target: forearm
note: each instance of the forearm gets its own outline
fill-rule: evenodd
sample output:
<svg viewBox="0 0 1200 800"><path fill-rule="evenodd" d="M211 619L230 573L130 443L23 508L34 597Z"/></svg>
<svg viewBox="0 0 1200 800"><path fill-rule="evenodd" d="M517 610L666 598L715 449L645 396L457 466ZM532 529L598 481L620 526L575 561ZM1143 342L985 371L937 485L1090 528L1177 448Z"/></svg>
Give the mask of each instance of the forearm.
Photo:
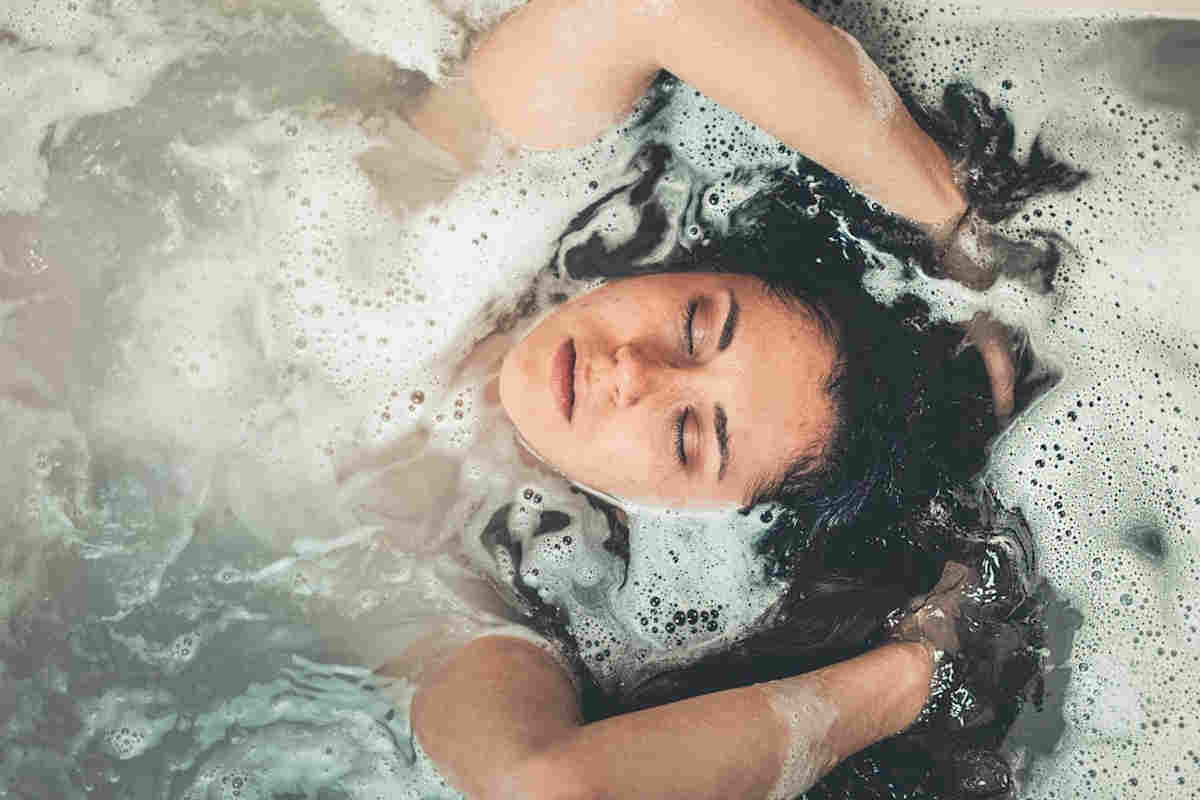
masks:
<svg viewBox="0 0 1200 800"><path fill-rule="evenodd" d="M916 125L885 76L852 37L818 18L794 0L694 0L679 2L660 34L653 36L661 64L693 86L767 130L792 147L845 178L894 211L934 229L956 221L965 208L965 200L957 188L949 162L938 146Z"/></svg>
<svg viewBox="0 0 1200 800"><path fill-rule="evenodd" d="M529 798L659 797L666 798L790 797L807 787L843 758L907 726L926 700L931 672L930 659L921 645L890 645L822 670L770 683L716 693L621 716L582 727L566 679L546 655L524 641L492 639L472 643L416 695L412 723L422 745L452 784L472 797Z"/></svg>
<svg viewBox="0 0 1200 800"><path fill-rule="evenodd" d="M544 772L533 771L534 778L568 774L582 796L619 798L649 796L664 798L791 798L808 788L846 757L904 728L914 720L927 698L931 671L930 658L921 645L890 645L815 672L768 683L706 695L613 718L577 729L571 736L558 740L536 760ZM539 797L543 780L534 780L530 791L514 793L513 797Z"/></svg>
<svg viewBox="0 0 1200 800"><path fill-rule="evenodd" d="M588 141L628 113L660 67L664 68L775 135L789 145L851 181L876 200L933 230L956 221L966 206L943 152L916 125L885 78L854 39L824 22L793 0L612 0L602 3L579 0L535 0L500 24L472 55L467 67L468 84L498 129L516 142L537 147L571 146Z"/></svg>
<svg viewBox="0 0 1200 800"><path fill-rule="evenodd" d="M595 138L628 113L661 68L651 44L659 21L640 13L639 0L533 0L497 25L471 55L466 68L467 81L499 131L513 141L532 147L551 148L581 145Z"/></svg>

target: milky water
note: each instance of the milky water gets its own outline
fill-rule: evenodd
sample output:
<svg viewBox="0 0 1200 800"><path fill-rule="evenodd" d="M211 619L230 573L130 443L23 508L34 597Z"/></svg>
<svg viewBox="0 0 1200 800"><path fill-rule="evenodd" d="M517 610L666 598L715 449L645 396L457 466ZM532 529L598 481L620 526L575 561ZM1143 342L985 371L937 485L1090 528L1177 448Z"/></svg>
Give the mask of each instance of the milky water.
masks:
<svg viewBox="0 0 1200 800"><path fill-rule="evenodd" d="M722 643L779 595L749 554L755 521L635 515L628 569L602 547L608 525L559 479L517 461L475 382L453 379L452 365L493 307L508 308L557 251L557 239L580 208L637 174L637 141L617 132L578 152L508 156L416 214L406 210L428 195L365 172L357 157L378 146L402 156L417 146L391 125L393 105L452 70L473 35L508 5L347 2L15 2L0 10L0 420L1 613L9 622L0 653L1 790L14 797L374 797L445 793L407 731L408 682L372 676L367 668L396 658L443 616L468 636L512 617L474 594L472 571L448 554L464 546L473 565L503 561L477 535L499 508L525 545L528 586L571 612L584 655L603 682L651 658ZM918 287L941 315L961 320L984 308L1029 330L1038 355L1062 368L1064 379L999 440L988 476L1007 505L1022 507L1038 539L1041 569L1086 620L1064 662L1067 728L1056 754L1036 761L1021 793L1033 797L1189 797L1200 777L1196 756L1197 554L1200 328L1192 311L1200 295L1192 264L1200 237L1200 172L1197 168L1196 25L1155 21L1001 19L996 13L844 4L829 10L902 85L933 101L947 79L967 77L1013 111L1023 148L1040 132L1048 149L1094 174L1075 194L1038 200L1007 228L1055 230L1071 245L1050 296L1005 278L984 295L929 280ZM681 242L702 237L745 189L725 179L736 165L789 162L771 138L681 88L648 133L683 156L675 185ZM619 238L636 221L615 210L593 228ZM568 525L532 542L551 508L569 511ZM701 211L686 202L698 184L715 203ZM871 287L886 296L898 281L881 271Z"/></svg>

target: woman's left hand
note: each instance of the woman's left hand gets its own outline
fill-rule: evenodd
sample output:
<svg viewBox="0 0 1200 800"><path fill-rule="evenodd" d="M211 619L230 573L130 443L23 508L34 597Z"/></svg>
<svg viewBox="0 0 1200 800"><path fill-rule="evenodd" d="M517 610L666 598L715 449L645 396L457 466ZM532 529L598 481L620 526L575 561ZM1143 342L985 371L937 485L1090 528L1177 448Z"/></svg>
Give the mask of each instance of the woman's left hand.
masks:
<svg viewBox="0 0 1200 800"><path fill-rule="evenodd" d="M946 564L940 580L928 594L914 598L910 604L908 612L897 621L892 631L892 638L900 641L921 643L930 651L936 661L941 653L957 653L960 648L958 633L958 621L962 615L963 607L974 602L970 595L970 588L978 583L978 572L962 563L950 561Z"/></svg>
<svg viewBox="0 0 1200 800"><path fill-rule="evenodd" d="M992 391L994 412L998 422L1003 425L1012 414L1015 404L1016 369L1010 344L1011 336L1009 328L986 313L977 313L966 326L969 339L979 350L987 370Z"/></svg>

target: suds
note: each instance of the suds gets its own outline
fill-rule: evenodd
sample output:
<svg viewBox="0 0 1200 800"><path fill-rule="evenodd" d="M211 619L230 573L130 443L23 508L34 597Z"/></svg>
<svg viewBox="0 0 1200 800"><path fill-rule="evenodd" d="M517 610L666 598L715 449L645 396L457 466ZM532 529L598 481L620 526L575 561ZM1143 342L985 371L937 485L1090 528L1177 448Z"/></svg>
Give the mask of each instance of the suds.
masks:
<svg viewBox="0 0 1200 800"><path fill-rule="evenodd" d="M0 291L5 619L0 688L7 698L1 785L14 796L77 797L124 790L161 798L339 793L356 798L448 793L410 747L403 686L386 699L355 671L292 660L380 662L429 632L428 618L451 613L477 627L504 621L468 569L446 554L486 496L499 506L548 481L470 454L487 442L486 405L477 389L450 384L450 366L484 330L551 303L573 285L548 276L529 293L529 277L551 262L582 278L603 257L637 266L687 256L730 225L728 215L756 190L745 168L794 163L772 138L671 80L643 108L646 125L571 153L527 155L470 181L440 204L398 221L355 160L378 142L368 119L445 71L445 60L505 4L455 4L454 20L424 3L322 4L272 2L221 4L80 3L6 5L0 16L0 172ZM1064 242L1051 294L1004 274L986 294L909 276L897 262L868 274L878 297L919 292L942 319L967 320L980 310L1027 329L1034 349L1064 376L996 442L988 477L1006 506L1024 509L1055 592L1084 614L1072 651L1070 606L1046 602L1054 670L1045 676L1045 705L1066 710L1061 742L1032 710L1014 726L1009 751L1033 764L1020 791L1031 797L1177 797L1200 779L1193 754L1197 638L1196 441L1200 410L1194 259L1200 190L1195 151L1194 64L1176 57L1194 24L986 19L978 12L845 3L818 9L858 38L900 87L933 104L948 81L968 78L1013 112L1018 151L1031 153L1033 140L1093 175L1076 193L1040 198L999 226L1016 243L1043 229ZM691 655L754 620L779 588L768 581L727 600L753 565L753 522L666 526L650 517L633 521L628 584L604 626L576 613L576 637L587 664L637 664L657 646ZM679 170L658 192L651 224L668 235L631 236L632 213L571 222L606 192L625 193L625 208L649 207L641 139L667 145ZM579 561L607 563L563 527L550 534ZM347 40L427 72L421 79L349 49ZM563 488L574 525L608 529ZM563 580L559 593L582 609L606 604ZM709 569L722 576L702 594L686 581ZM660 595L655 571L677 582L675 596ZM811 178L815 218L825 187ZM454 491L478 479L481 493Z"/></svg>
<svg viewBox="0 0 1200 800"><path fill-rule="evenodd" d="M789 747L777 781L768 796L770 800L788 800L805 792L836 762L836 756L828 740L828 733L838 721L838 711L822 693L820 684L797 689L776 682L762 684L762 690L766 695L773 711L787 725L789 736Z"/></svg>
<svg viewBox="0 0 1200 800"><path fill-rule="evenodd" d="M836 32L841 35L847 46L852 49L858 62L863 83L869 93L869 102L875 118L871 121L876 123L885 121L897 112L901 106L900 100L886 76L866 52L859 42L839 28L835 28Z"/></svg>
<svg viewBox="0 0 1200 800"><path fill-rule="evenodd" d="M445 14L433 3L422 2L402 5L381 0L365 0L353 4L331 0L318 0L321 12L356 49L386 57L402 69L417 70L439 83L448 67L463 56L467 30Z"/></svg>

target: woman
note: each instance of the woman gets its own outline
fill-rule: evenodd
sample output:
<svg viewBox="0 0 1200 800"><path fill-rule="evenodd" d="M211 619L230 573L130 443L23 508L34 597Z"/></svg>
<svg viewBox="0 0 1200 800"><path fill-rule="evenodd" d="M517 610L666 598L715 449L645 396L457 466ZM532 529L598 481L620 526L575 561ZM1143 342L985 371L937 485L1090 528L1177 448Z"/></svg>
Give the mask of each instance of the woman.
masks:
<svg viewBox="0 0 1200 800"><path fill-rule="evenodd" d="M607 712L650 706L586 725L571 673L539 643L519 636L484 635L443 654L435 675L423 674L412 709L416 739L454 788L474 797L792 797L804 791L846 757L911 725L926 702L939 659L961 647L957 618L962 608L987 598L968 568L954 563L902 619L881 624L919 586L929 587L951 554L968 561L1004 549L960 534L996 509L947 490L948 479L978 470L984 441L996 429L979 407L1003 420L1013 408L1014 371L1004 334L982 322L974 331L985 368L975 370L974 393L939 401L960 377L946 365L954 332L911 303L883 310L858 287L863 252L848 252L800 278L782 254L735 237L658 267L668 272L618 281L560 306L504 354L495 389L526 450L575 484L599 496L671 506L742 510L770 500L784 503L761 547L791 583L768 619L792 628L794 644L771 652L761 629L675 674L618 688ZM464 96L473 95L485 118L507 137L538 147L584 142L617 119L665 67L859 186L933 236L939 255L962 245L967 205L944 154L918 127L855 41L789 2L612 3L594 15L586 3L540 0L511 16L472 54L465 84L430 96L408 114L412 124L469 164L480 144L454 125ZM546 631L561 623L543 577L521 565L538 540L562 529L542 515L517 535L511 504L482 529L483 559L494 554L516 603L526 602ZM861 542L901 532L913 541L889 549L904 562L860 564ZM955 402L967 415L965 434L949 437L935 428ZM886 629L894 641L862 653ZM620 513L607 507L611 529L621 528ZM699 264L705 271L684 275L669 271ZM584 29L590 50L574 46ZM983 285L988 273L965 276ZM603 274L583 268L573 278Z"/></svg>

